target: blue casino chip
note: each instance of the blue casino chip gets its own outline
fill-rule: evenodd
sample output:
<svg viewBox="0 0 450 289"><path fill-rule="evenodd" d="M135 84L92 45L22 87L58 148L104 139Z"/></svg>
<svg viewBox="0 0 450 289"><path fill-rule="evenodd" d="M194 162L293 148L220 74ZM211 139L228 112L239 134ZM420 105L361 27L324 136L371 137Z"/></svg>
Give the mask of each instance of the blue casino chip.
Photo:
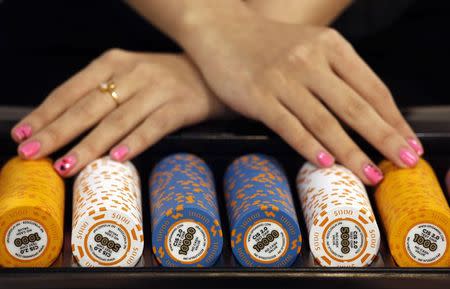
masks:
<svg viewBox="0 0 450 289"><path fill-rule="evenodd" d="M216 262L222 251L223 239L216 194L212 173L204 161L192 154L179 153L166 157L156 165L150 176L150 199L152 230L152 248L158 262L164 267L210 267Z"/></svg>
<svg viewBox="0 0 450 289"><path fill-rule="evenodd" d="M228 168L225 174L224 189L230 226L232 251L235 257L241 265L248 267L287 267L293 264L301 250L302 238L288 182L283 170L279 163L271 157L259 154L249 154L236 159Z"/></svg>

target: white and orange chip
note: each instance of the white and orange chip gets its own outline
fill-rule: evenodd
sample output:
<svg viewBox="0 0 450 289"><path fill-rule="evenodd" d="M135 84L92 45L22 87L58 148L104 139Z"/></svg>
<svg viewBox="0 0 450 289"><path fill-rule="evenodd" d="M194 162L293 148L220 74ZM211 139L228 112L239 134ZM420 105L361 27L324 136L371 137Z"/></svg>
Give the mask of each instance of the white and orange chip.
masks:
<svg viewBox="0 0 450 289"><path fill-rule="evenodd" d="M380 244L380 233L364 185L351 171L339 165L328 168L318 168L307 162L301 169L297 177L297 186L300 200L309 235L310 249L317 263L323 266L344 267L361 267L369 265L377 256Z"/></svg>
<svg viewBox="0 0 450 289"><path fill-rule="evenodd" d="M85 267L134 267L138 262L143 252L144 240L142 218L140 181L136 170L131 163L119 163L105 157L89 164L79 175L74 183L72 238L72 252L79 265Z"/></svg>

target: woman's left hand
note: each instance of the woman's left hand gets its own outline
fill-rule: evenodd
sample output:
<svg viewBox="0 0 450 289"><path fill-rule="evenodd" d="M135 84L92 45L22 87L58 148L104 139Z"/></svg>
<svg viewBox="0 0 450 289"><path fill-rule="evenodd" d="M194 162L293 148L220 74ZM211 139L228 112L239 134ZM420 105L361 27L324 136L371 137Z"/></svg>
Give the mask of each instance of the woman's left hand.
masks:
<svg viewBox="0 0 450 289"><path fill-rule="evenodd" d="M89 129L94 128L87 136L64 156L55 162L55 168L60 175L67 177L75 174L91 161L99 157L109 150L112 158L119 161L124 161L132 158L168 134L182 127L194 124L210 118L223 116L227 113L225 106L217 100L203 83L201 76L185 55L178 55L128 52L114 48L102 55L77 74L53 91L41 105L22 120L13 128L11 134L14 140L20 143L18 150L19 155L26 159L35 159L47 156L64 146ZM106 84L103 90L98 84Z"/></svg>

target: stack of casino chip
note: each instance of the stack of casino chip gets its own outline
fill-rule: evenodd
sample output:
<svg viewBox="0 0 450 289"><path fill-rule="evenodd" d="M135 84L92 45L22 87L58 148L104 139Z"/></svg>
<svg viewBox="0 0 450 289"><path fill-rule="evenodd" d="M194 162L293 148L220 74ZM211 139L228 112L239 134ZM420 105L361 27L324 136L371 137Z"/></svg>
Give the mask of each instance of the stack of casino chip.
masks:
<svg viewBox="0 0 450 289"><path fill-rule="evenodd" d="M74 183L72 237L72 252L79 265L83 267L132 267L136 265L142 255L144 243L142 216L140 181L136 170L130 162L122 163L111 160L108 156L91 162L79 175Z"/></svg>
<svg viewBox="0 0 450 289"><path fill-rule="evenodd" d="M359 267L368 266L377 256L380 244L380 232L367 194L363 184L351 171L339 165L328 168L318 168L310 163L306 163L299 172L297 178L297 186L300 200L309 235L310 248L316 262L322 266L343 267Z"/></svg>
<svg viewBox="0 0 450 289"><path fill-rule="evenodd" d="M152 226L152 248L157 260L162 266L171 267L186 267L190 266L201 267L211 266L216 262L222 251L223 239L213 175L205 162L196 156L191 154L179 153L167 157L160 161L153 170L150 179L150 199Z"/></svg>
<svg viewBox="0 0 450 289"><path fill-rule="evenodd" d="M375 195L376 204L387 235L390 251L397 264L402 267L450 267L450 209L442 190L432 168L425 160L420 159L415 168L403 169L397 167L389 161L384 161L379 165L385 176L383 181L376 190Z"/></svg>
<svg viewBox="0 0 450 289"><path fill-rule="evenodd" d="M288 182L283 170L277 161L270 157L259 154L249 154L236 159L228 168L225 175L224 187L231 234L231 246L235 257L241 265L248 267L287 267L293 264L301 250L302 238Z"/></svg>
<svg viewBox="0 0 450 289"><path fill-rule="evenodd" d="M3 168L0 174L0 266L9 267L46 267L51 265L60 254L63 242L64 205L64 182L53 169L51 160L46 159L31 161L25 161L17 157L10 160Z"/></svg>

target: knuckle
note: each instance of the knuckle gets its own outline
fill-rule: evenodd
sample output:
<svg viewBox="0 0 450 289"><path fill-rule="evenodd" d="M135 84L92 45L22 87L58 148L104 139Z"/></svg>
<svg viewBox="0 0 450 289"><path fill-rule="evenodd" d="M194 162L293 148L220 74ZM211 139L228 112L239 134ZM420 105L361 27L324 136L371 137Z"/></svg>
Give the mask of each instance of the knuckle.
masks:
<svg viewBox="0 0 450 289"><path fill-rule="evenodd" d="M298 150L304 153L311 150L311 148L317 147L317 143L315 139L304 129L299 129L296 133L295 139L295 143Z"/></svg>
<svg viewBox="0 0 450 289"><path fill-rule="evenodd" d="M387 86L382 83L376 83L373 88L373 89L376 93L380 97L383 102L386 101L392 101L393 99L392 93L391 92Z"/></svg>
<svg viewBox="0 0 450 289"><path fill-rule="evenodd" d="M58 129L54 127L50 126L43 133L43 138L46 139L49 144L56 145L61 143L62 141L62 136L59 129Z"/></svg>
<svg viewBox="0 0 450 289"><path fill-rule="evenodd" d="M119 111L114 111L116 112L110 114L106 119L102 121L103 125L107 126L107 127L112 129L116 129L120 127L127 127L128 125L128 120L127 115L126 113L122 113Z"/></svg>
<svg viewBox="0 0 450 289"><path fill-rule="evenodd" d="M112 64L122 62L125 57L126 59L127 54L128 53L124 50L117 48L113 48L108 50L100 56L99 60L110 64Z"/></svg>
<svg viewBox="0 0 450 289"><path fill-rule="evenodd" d="M287 85L288 81L287 80L286 73L279 65L268 68L267 71L265 73L263 80L264 81L276 83L282 85Z"/></svg>
<svg viewBox="0 0 450 289"><path fill-rule="evenodd" d="M136 132L134 136L133 137L133 142L137 148L144 148L148 146L151 141L149 133L144 132L140 131L142 132Z"/></svg>
<svg viewBox="0 0 450 289"><path fill-rule="evenodd" d="M289 120L290 120L289 116L285 113L272 113L274 114L269 113L269 116L267 120L268 125L271 127L281 135L285 135L290 132L289 131Z"/></svg>
<svg viewBox="0 0 450 289"><path fill-rule="evenodd" d="M191 105L187 102L180 101L176 106L175 104L172 112L178 116L174 119L170 125L170 129L173 129L177 127L181 124L185 125L189 125L194 124L201 121L208 112L206 106L201 106L194 109L189 109Z"/></svg>
<svg viewBox="0 0 450 289"><path fill-rule="evenodd" d="M330 49L334 50L337 54L341 55L345 55L349 52L353 52L355 50L354 49L351 43L346 40L338 31L332 28L328 28L324 30L324 32L320 34L319 38L321 42Z"/></svg>
<svg viewBox="0 0 450 289"><path fill-rule="evenodd" d="M138 68L136 71L138 73L143 73L147 75L148 82L146 88L149 92L162 91L166 97L173 95L176 90L181 86L180 82L175 77L170 74L161 73L160 71L151 71L152 69L148 67L146 68L140 68L141 72L138 72ZM142 78L142 75L137 76Z"/></svg>
<svg viewBox="0 0 450 289"><path fill-rule="evenodd" d="M24 120L24 122L32 124L34 128L40 128L44 126L49 120L45 113L41 113L37 111L36 112L28 117L28 119Z"/></svg>
<svg viewBox="0 0 450 289"><path fill-rule="evenodd" d="M398 133L393 129L388 129L388 130L380 132L378 137L377 137L376 141L379 147L384 147L382 148L388 147L392 147L392 145L395 141L396 137L397 139Z"/></svg>
<svg viewBox="0 0 450 289"><path fill-rule="evenodd" d="M90 141L86 141L82 144L81 144L77 150L83 153L79 154L85 156L83 157L90 156L95 156L99 155L99 147L94 143Z"/></svg>
<svg viewBox="0 0 450 289"><path fill-rule="evenodd" d="M148 63L144 62L138 62L134 67L132 73L133 74L139 77L147 77L151 72L151 67Z"/></svg>
<svg viewBox="0 0 450 289"><path fill-rule="evenodd" d="M319 147L320 147L320 145L317 141L307 130L303 129L297 129L294 136L293 134L291 137L291 145L294 149L305 157L311 160L314 160L315 158L313 151Z"/></svg>
<svg viewBox="0 0 450 289"><path fill-rule="evenodd" d="M344 115L348 118L350 122L354 122L359 121L365 116L369 115L369 108L367 104L363 101L362 100L357 98L352 98L344 107Z"/></svg>
<svg viewBox="0 0 450 289"><path fill-rule="evenodd" d="M304 66L308 66L314 58L315 56L315 49L310 45L297 45L293 50L288 56L288 60L291 64Z"/></svg>
<svg viewBox="0 0 450 289"><path fill-rule="evenodd" d="M51 119L52 112L52 107L56 106L58 101L59 101L54 95L50 94L50 96L45 99L43 103L38 106L33 112L26 117L26 121L30 123L32 123L37 127L41 127L48 123Z"/></svg>
<svg viewBox="0 0 450 289"><path fill-rule="evenodd" d="M336 120L331 117L328 113L324 112L315 112L314 118L311 121L309 125L312 131L317 135L324 136L330 133L334 133L336 132L338 128L338 124Z"/></svg>
<svg viewBox="0 0 450 289"><path fill-rule="evenodd" d="M75 117L80 117L80 116L86 121L92 121L92 120L97 118L97 113L98 113L96 109L93 105L87 102L82 104L81 104L74 109L72 115Z"/></svg>
<svg viewBox="0 0 450 289"><path fill-rule="evenodd" d="M167 114L160 114L152 118L152 125L155 131L159 132L160 133L164 133L168 132L171 126L172 121L170 120L174 118L172 118L167 116Z"/></svg>
<svg viewBox="0 0 450 289"><path fill-rule="evenodd" d="M357 147L353 145L351 145L344 149L344 151L342 155L342 160L345 160L345 162L351 165L348 167L352 167L352 165L361 163L360 162L360 160L364 158L364 155L361 150Z"/></svg>
<svg viewBox="0 0 450 289"><path fill-rule="evenodd" d="M392 121L391 122L391 126L399 131L409 132L410 130L410 128L405 119L400 115L396 116L394 116Z"/></svg>
<svg viewBox="0 0 450 289"><path fill-rule="evenodd" d="M332 44L341 43L344 38L343 37L336 29L330 28L325 28L322 33L319 34L320 40L321 40L327 44Z"/></svg>

